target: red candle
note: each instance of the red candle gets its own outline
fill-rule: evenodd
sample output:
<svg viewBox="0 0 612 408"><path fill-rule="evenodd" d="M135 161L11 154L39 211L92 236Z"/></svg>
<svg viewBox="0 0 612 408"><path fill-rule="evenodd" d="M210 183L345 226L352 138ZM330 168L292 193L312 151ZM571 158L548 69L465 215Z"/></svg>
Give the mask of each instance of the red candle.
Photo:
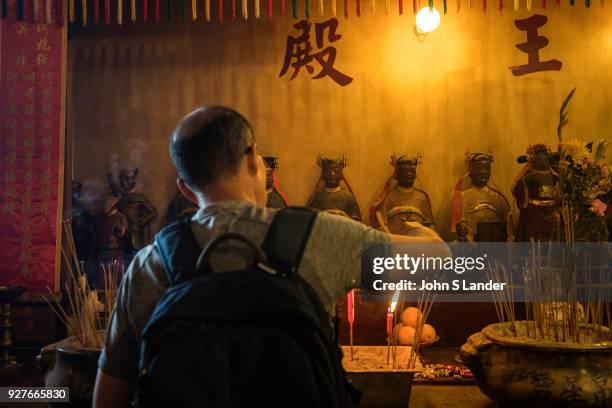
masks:
<svg viewBox="0 0 612 408"><path fill-rule="evenodd" d="M354 320L354 289L353 289L348 292L347 298L348 306L348 320L351 324Z"/></svg>
<svg viewBox="0 0 612 408"><path fill-rule="evenodd" d="M394 312L392 306L391 302L390 301L388 308L386 322L387 344L387 364L389 364L391 345L394 343L392 337L393 324Z"/></svg>
<svg viewBox="0 0 612 408"><path fill-rule="evenodd" d="M354 303L354 289L351 289L347 295L347 307L349 327L349 335L351 356L351 360L353 360L353 333L354 311L355 306Z"/></svg>

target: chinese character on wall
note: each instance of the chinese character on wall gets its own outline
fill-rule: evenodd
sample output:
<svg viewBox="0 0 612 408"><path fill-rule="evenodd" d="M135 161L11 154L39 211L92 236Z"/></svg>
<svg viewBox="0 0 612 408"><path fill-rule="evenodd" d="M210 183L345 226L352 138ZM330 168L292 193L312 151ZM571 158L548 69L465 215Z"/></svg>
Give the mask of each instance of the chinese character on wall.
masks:
<svg viewBox="0 0 612 408"><path fill-rule="evenodd" d="M312 23L306 20L302 20L294 24L294 28L302 32L297 37L287 36L285 56L283 65L280 72L279 77L283 77L291 67L293 70L290 80L295 79L303 67L310 75L315 74L314 62L318 63L320 70L310 79L320 79L325 77L329 77L339 85L344 86L350 84L354 79L336 69L334 65L336 60L337 50L331 44L341 39L341 35L336 33L339 22L336 17L320 23L315 23L315 30L316 50L314 49L310 38L310 34ZM329 46L324 47L328 42Z"/></svg>
<svg viewBox="0 0 612 408"><path fill-rule="evenodd" d="M548 21L546 16L536 14L525 19L519 20L515 20L515 25L519 30L527 32L527 42L516 44L516 47L523 52L528 54L528 63L523 65L513 66L509 68L515 76L519 76L536 72L553 70L557 71L561 70L562 62L555 59L544 61L540 61L539 49L546 47L549 43L548 38L538 35L538 28L543 26Z"/></svg>

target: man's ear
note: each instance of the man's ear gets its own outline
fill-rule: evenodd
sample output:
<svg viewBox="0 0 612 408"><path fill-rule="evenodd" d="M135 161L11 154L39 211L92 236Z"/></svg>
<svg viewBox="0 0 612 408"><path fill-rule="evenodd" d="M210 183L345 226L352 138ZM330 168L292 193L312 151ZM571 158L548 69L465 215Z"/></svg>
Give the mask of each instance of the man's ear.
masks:
<svg viewBox="0 0 612 408"><path fill-rule="evenodd" d="M177 178L177 186L179 190L183 195L186 198L191 202L197 205L198 205L198 201L196 195L190 187L185 183L183 179L179 178Z"/></svg>

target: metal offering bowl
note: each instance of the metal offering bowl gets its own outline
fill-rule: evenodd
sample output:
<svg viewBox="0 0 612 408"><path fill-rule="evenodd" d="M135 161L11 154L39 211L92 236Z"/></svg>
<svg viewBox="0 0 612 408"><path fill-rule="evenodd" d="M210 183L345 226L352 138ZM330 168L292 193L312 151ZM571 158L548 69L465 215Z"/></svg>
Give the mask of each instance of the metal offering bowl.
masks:
<svg viewBox="0 0 612 408"><path fill-rule="evenodd" d="M497 402L500 407L594 407L612 407L612 342L608 340L592 343L551 342L535 340L527 336L528 327L532 327L533 322L517 321L513 327L511 323L490 324L481 331L470 336L460 351L461 360L472 372L482 392ZM603 338L609 338L610 330L603 327ZM587 331L592 330L585 326Z"/></svg>

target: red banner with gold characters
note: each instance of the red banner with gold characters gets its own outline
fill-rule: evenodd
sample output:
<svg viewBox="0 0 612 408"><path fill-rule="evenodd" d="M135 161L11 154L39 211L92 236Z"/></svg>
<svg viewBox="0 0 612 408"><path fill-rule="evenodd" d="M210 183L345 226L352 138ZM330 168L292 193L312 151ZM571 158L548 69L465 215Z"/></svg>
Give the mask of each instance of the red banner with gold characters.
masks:
<svg viewBox="0 0 612 408"><path fill-rule="evenodd" d="M0 135L0 246L1 250L0 269L0 284L25 285L30 294L46 292L48 287L55 292L59 289L59 277L64 154L66 46L66 25L47 24L5 19L0 22Z"/></svg>

